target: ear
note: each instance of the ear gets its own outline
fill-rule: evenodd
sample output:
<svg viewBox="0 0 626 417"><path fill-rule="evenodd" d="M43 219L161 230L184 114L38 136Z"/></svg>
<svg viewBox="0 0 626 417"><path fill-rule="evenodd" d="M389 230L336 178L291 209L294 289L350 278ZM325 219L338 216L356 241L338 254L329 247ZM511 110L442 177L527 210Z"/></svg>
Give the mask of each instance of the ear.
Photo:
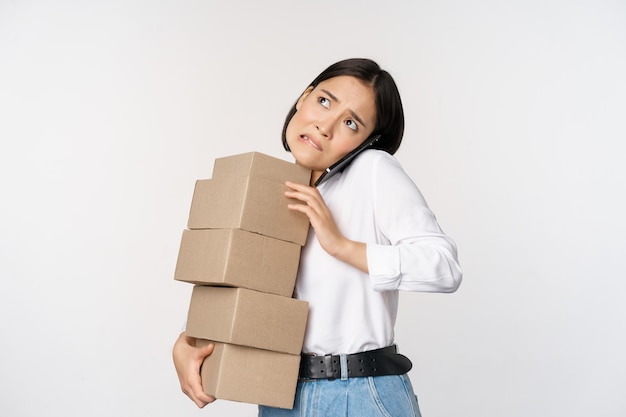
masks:
<svg viewBox="0 0 626 417"><path fill-rule="evenodd" d="M299 110L302 104L302 103L306 98L313 90L314 88L313 86L309 86L302 94L296 103L296 110Z"/></svg>

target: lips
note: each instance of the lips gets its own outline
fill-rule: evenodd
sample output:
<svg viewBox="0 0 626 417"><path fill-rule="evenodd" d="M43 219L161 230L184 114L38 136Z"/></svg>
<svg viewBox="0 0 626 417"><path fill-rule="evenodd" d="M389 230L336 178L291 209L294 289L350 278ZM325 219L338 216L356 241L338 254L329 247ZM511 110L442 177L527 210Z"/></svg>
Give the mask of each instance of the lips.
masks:
<svg viewBox="0 0 626 417"><path fill-rule="evenodd" d="M306 143L315 149L319 151L323 151L319 143L313 136L309 136L309 135L304 134L299 136L300 141L301 141Z"/></svg>

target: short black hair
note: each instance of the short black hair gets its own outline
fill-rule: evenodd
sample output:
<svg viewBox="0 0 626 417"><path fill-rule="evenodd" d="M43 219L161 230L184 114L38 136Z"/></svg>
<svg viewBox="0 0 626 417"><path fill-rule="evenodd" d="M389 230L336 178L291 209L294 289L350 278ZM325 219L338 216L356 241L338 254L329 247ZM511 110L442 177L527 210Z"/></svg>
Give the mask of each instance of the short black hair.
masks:
<svg viewBox="0 0 626 417"><path fill-rule="evenodd" d="M399 92L395 82L390 74L384 70L373 60L364 58L353 58L340 61L330 66L316 77L309 86L314 88L323 81L338 76L352 76L362 81L373 88L375 94L376 122L372 135L381 135L380 139L371 147L383 150L393 155L400 146L404 131L404 112ZM285 149L290 152L287 142L286 135L287 126L296 112L295 102L286 117L282 132L282 142Z"/></svg>

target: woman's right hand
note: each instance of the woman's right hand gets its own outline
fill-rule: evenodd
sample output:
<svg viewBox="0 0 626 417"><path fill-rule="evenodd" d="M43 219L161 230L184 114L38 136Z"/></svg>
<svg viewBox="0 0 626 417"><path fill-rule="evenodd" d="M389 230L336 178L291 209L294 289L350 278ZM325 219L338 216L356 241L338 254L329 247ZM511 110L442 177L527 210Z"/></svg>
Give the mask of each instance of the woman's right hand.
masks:
<svg viewBox="0 0 626 417"><path fill-rule="evenodd" d="M210 344L202 347L195 347L195 338L187 337L183 331L178 338L173 347L173 360L182 390L200 409L212 402L215 401L215 397L206 394L203 390L200 374L200 368L205 358L213 352L214 344Z"/></svg>

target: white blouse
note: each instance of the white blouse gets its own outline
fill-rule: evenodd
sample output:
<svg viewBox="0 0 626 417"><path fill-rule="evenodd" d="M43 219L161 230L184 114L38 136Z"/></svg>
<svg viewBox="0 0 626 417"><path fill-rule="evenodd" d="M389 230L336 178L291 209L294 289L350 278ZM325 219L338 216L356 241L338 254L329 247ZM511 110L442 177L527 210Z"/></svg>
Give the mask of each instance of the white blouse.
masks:
<svg viewBox="0 0 626 417"><path fill-rule="evenodd" d="M339 229L348 239L366 243L369 275L328 255L320 246L312 228L302 252L294 296L309 302L310 307L303 352L319 354L354 353L388 346L394 343L394 327L397 313L399 290L431 292L454 292L460 284L463 275L458 262L455 242L443 233L422 195L394 157L383 151L367 150L354 160L343 173L336 175L320 185L319 190L330 210Z"/></svg>

